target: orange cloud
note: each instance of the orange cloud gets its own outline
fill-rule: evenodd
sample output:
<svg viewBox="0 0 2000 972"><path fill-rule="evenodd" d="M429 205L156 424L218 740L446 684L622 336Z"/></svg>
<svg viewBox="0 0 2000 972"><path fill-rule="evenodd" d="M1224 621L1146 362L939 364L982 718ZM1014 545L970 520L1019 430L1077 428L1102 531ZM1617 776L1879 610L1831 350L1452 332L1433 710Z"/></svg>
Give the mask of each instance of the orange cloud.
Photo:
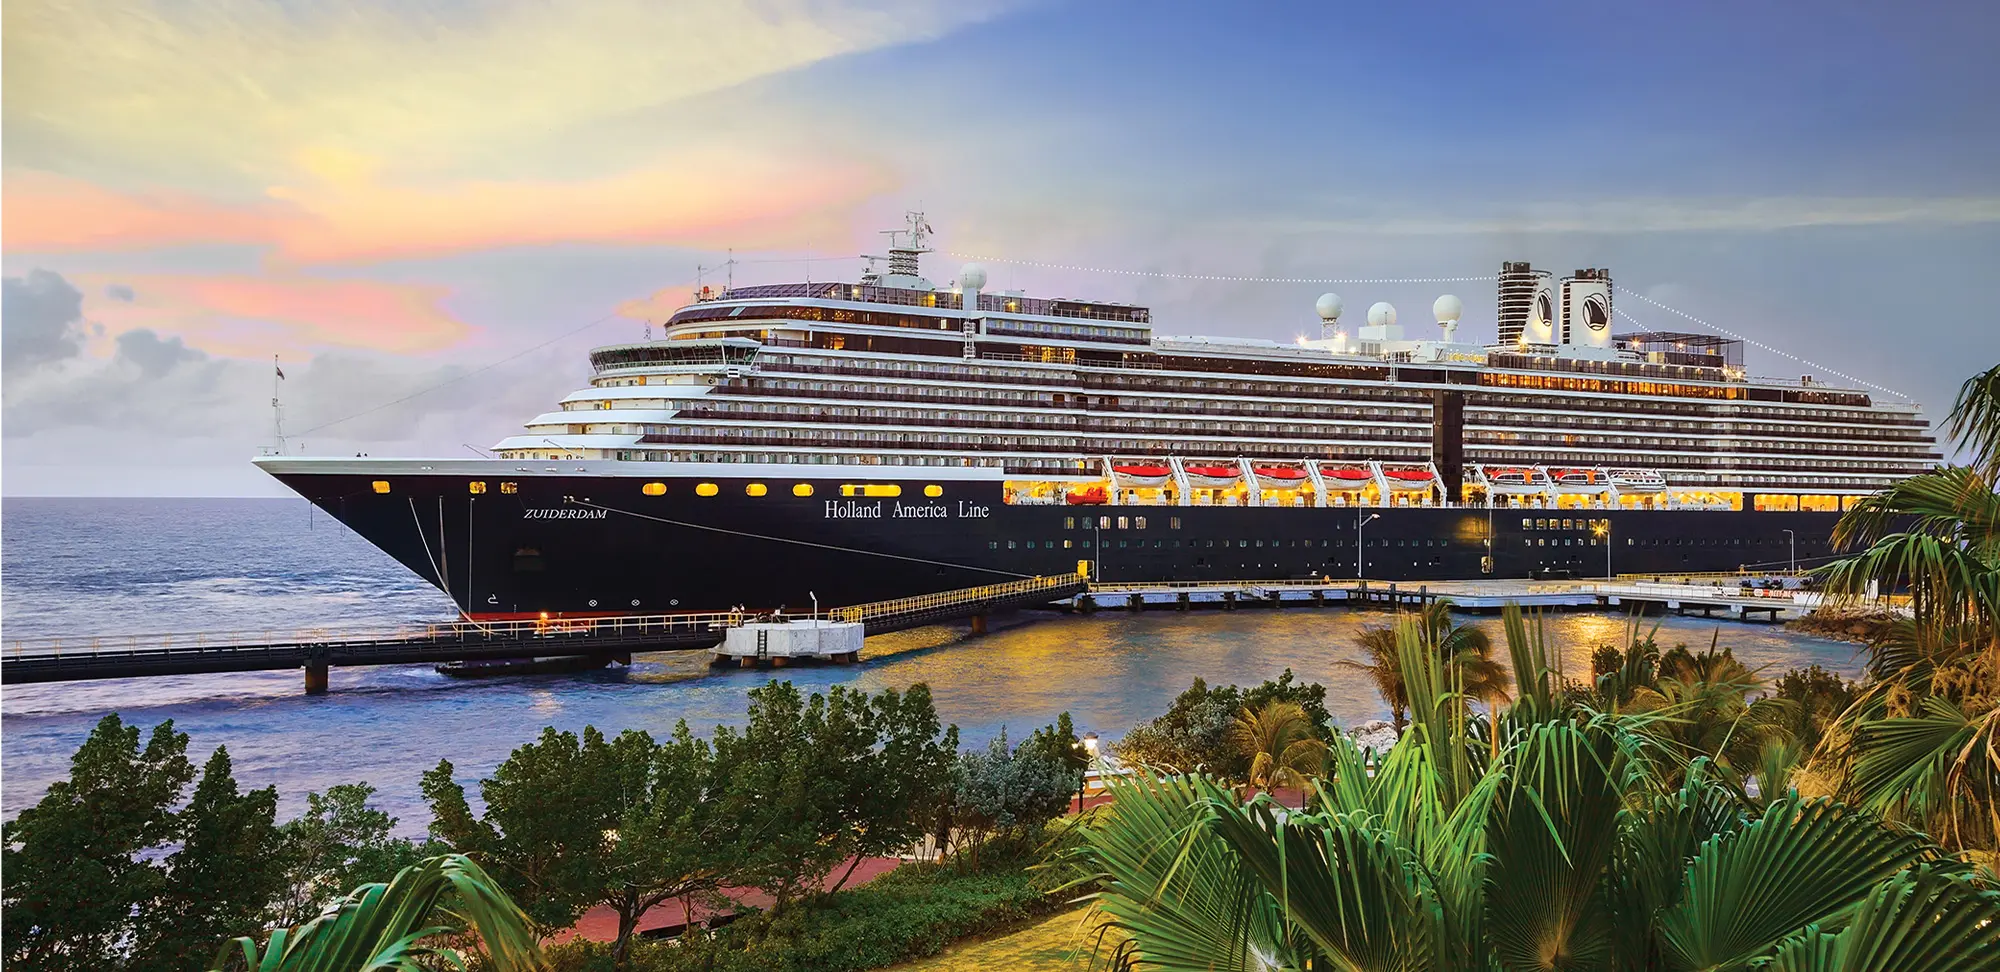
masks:
<svg viewBox="0 0 2000 972"><path fill-rule="evenodd" d="M438 255L513 246L565 243L642 243L696 246L795 246L846 238L845 218L857 203L894 185L883 167L804 157L772 158L706 150L677 156L651 168L576 182L480 181L422 188L383 183L365 159L309 159L314 177L297 185L269 189L268 199L242 206L171 192L119 192L45 172L10 173L5 184L5 247L15 252L128 250L187 244L233 244L263 247L280 264L353 262Z"/></svg>
<svg viewBox="0 0 2000 972"><path fill-rule="evenodd" d="M695 288L691 285L677 285L658 290L644 298L628 300L618 305L615 310L617 314L628 319L664 322L676 310L693 302Z"/></svg>
<svg viewBox="0 0 2000 972"><path fill-rule="evenodd" d="M441 306L449 291L440 286L323 278L277 272L272 275L74 275L87 294L98 295L112 282L132 289L131 302L93 296L86 299L86 315L115 333L142 327L183 337L191 347L226 356L259 356L278 351L307 354L333 346L401 353L433 352L458 344L474 331Z"/></svg>

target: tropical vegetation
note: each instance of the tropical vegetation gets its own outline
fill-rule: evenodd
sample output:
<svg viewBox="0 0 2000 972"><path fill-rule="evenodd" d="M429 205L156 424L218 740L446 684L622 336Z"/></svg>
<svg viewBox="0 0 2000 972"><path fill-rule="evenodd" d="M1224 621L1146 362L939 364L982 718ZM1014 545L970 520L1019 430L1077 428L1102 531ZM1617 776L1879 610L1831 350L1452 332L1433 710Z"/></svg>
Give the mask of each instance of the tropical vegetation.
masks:
<svg viewBox="0 0 2000 972"><path fill-rule="evenodd" d="M2000 947L2000 896L1951 850L1862 806L1770 787L1753 798L1707 734L1679 735L1673 721L1710 705L1704 693L1659 692L1658 702L1624 710L1594 704L1603 695L1624 695L1607 673L1596 687L1562 685L1542 641L1512 608L1506 626L1513 684L1510 704L1483 708L1429 625L1413 617L1396 625L1397 662L1409 707L1410 727L1387 753L1370 754L1339 738L1309 806L1294 811L1207 773L1147 774L1112 784L1116 801L1083 835L1073 857L1098 889L1091 897L1119 969L1928 969L1943 972L1989 968ZM1711 650L1668 681L1740 680L1728 660Z"/></svg>
<svg viewBox="0 0 2000 972"><path fill-rule="evenodd" d="M1925 828L1956 848L1992 853L2000 839L2000 618L2000 451L2000 371L2000 365L1971 378L1962 387L1946 426L1967 461L1908 478L1844 513L1835 532L1835 545L1852 552L1817 571L1831 597L1850 604L1886 601L1900 610L1870 646L1865 684L1816 755L1843 797L1893 819Z"/></svg>

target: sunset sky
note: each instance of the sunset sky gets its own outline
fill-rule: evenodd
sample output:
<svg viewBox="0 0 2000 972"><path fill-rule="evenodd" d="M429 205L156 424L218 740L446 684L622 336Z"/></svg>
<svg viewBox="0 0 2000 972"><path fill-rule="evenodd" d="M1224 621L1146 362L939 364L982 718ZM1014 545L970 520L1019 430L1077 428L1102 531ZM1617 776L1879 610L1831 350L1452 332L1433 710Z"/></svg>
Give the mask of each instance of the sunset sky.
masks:
<svg viewBox="0 0 2000 972"><path fill-rule="evenodd" d="M206 0L12 0L4 6L4 367L0 488L8 495L280 495L247 461L271 440L272 355L284 362L285 426L308 453L471 455L585 382L589 346L636 339L733 247L739 283L851 277L906 209L924 208L939 235L927 274L948 281L965 255L1171 274L1346 278L1477 276L1518 258L1558 271L1609 265L1619 285L1817 363L1751 351L1756 374L1845 373L1914 396L1940 416L1961 378L2000 359L1992 291L2000 264L2000 13L1975 2L1267 4L572 0L567 2ZM1468 337L1491 337L1492 286L1222 283L1035 268L993 261L994 287L1151 304L1159 331L1289 338L1313 328L1313 297L1338 288L1351 308L1390 299L1420 331L1431 299L1449 289L1465 299ZM1637 299L1618 305L1651 328L1690 326Z"/></svg>

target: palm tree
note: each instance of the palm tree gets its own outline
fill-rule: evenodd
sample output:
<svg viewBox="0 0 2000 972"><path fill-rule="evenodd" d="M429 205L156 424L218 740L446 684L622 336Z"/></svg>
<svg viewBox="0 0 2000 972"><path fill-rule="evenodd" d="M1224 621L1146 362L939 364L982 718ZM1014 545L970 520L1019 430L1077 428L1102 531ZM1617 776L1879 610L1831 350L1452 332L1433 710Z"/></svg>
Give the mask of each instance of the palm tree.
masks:
<svg viewBox="0 0 2000 972"><path fill-rule="evenodd" d="M1651 716L1613 715L1562 704L1550 694L1545 657L1534 644L1515 643L1517 698L1490 726L1505 739L1494 757L1473 739L1461 693L1413 620L1397 630L1413 719L1412 730L1374 765L1349 740L1335 740L1330 774L1308 811L1288 811L1262 795L1245 803L1222 782L1204 776L1140 777L1113 783L1114 810L1085 828L1075 856L1099 889L1093 896L1100 924L1121 934L1113 965L1122 970L1428 970L1607 969L1734 970L1762 965L1787 972L1906 968L1961 972L1987 968L2000 949L2000 892L1985 889L1936 843L1860 807L1785 794L1760 805L1718 779L1704 757L1671 776L1662 767L1675 759L1645 730Z"/></svg>
<svg viewBox="0 0 2000 972"><path fill-rule="evenodd" d="M498 972L529 972L546 968L529 919L478 865L463 855L451 854L431 858L401 870L388 884L365 884L302 926L274 931L260 954L253 937L233 939L217 956L215 968L233 967L230 960L241 957L242 968L259 972L414 972L447 966L464 968L466 960L455 948L428 943L476 932L486 949L487 965Z"/></svg>
<svg viewBox="0 0 2000 972"><path fill-rule="evenodd" d="M1312 779L1323 773L1326 744L1317 737L1311 720L1300 706L1291 702L1272 700L1256 710L1244 709L1239 711L1228 728L1227 738L1231 746L1250 761L1245 782L1251 787L1269 790L1281 787L1308 788Z"/></svg>
<svg viewBox="0 0 2000 972"><path fill-rule="evenodd" d="M1950 435L1966 453L1970 463L1915 475L1858 503L1835 526L1835 545L1852 553L1818 571L1834 601L1851 603L1899 590L1908 591L1911 610L1870 647L1867 680L1859 697L1820 748L1842 780L1842 795L1895 818L1933 829L1959 847L1992 850L2000 843L2000 589L2000 497L1993 488L2000 477L2000 365L1967 380L1946 423Z"/></svg>
<svg viewBox="0 0 2000 972"><path fill-rule="evenodd" d="M1492 641L1486 631L1476 625L1456 623L1450 612L1450 600L1441 598L1425 604L1412 615L1437 654L1462 677L1465 694L1494 706L1505 699L1508 680L1506 669L1492 658ZM1408 701L1395 626L1372 626L1364 629L1355 639L1355 644L1369 660L1362 662L1342 659L1338 664L1364 672L1375 682L1378 693L1391 708L1392 722L1399 733L1407 726Z"/></svg>

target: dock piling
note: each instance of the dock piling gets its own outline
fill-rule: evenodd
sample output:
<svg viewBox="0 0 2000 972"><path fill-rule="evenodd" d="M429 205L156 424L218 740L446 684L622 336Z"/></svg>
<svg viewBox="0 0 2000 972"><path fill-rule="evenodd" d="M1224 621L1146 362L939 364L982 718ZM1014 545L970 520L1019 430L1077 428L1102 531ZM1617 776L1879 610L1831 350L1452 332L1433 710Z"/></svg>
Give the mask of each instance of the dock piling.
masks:
<svg viewBox="0 0 2000 972"><path fill-rule="evenodd" d="M329 688L329 677L328 666L323 662L308 662L304 668L304 690L306 695L323 695L327 693Z"/></svg>

